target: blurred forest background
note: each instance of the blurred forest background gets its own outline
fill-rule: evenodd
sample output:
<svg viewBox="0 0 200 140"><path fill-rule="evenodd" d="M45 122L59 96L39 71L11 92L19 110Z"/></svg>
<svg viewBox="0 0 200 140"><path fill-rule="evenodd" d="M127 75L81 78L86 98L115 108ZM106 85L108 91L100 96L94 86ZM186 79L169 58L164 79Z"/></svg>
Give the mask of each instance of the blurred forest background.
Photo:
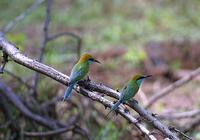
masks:
<svg viewBox="0 0 200 140"><path fill-rule="evenodd" d="M102 62L102 65L95 65L91 67L90 78L97 82L101 82L115 89L120 89L127 80L135 73L152 74L152 78L146 80L143 84L140 92L135 97L142 106L148 104L150 98L156 93L167 86L189 74L200 66L200 0L195 0L123 0L52 0L51 17L49 28L49 34L53 35L60 32L70 32L80 37L81 41L80 47L81 53L88 52ZM32 91L35 72L10 61L5 68L5 72L0 75L1 79L12 89L33 112L38 112L43 108L42 114L49 117L57 119L62 122L67 122L67 120L73 116L79 115L80 117L77 122L88 134L93 140L101 140L142 139L138 134L137 129L129 126L128 122L119 115L108 119L104 116L109 112L102 105L80 95L74 93L69 103L55 102L48 104L50 100L57 96L62 96L66 87L47 77L40 75L37 90L37 98L31 98ZM178 88L154 103L148 110L164 117L163 122L168 125L177 127L183 130L191 121L198 120L195 127L190 128L186 133L194 139L200 140L200 113L199 109L200 105L200 78L198 75L195 79ZM22 52L27 56L31 58L38 59L41 44L44 37L43 29L46 12L46 5L44 1L37 9L30 13L11 30L5 36L9 41L17 45ZM79 52L77 48L77 36L65 35L48 42L45 46L44 63L68 75L78 58ZM7 24L36 1L30 0L0 0L0 29L3 29ZM14 120L18 122L20 131L34 131L38 130L45 131L47 129L23 117L18 109L10 104L10 110ZM7 124L6 118L0 106L0 139L5 140L9 140L14 139L13 132ZM184 117L177 119L170 119L165 116L175 113L187 112L190 111L197 113L188 117ZM87 139L86 137L70 133L64 133L58 136L61 139ZM15 76L20 77L29 87L23 85ZM51 137L52 140L57 139L58 137ZM38 139L36 138L23 138L26 139Z"/></svg>

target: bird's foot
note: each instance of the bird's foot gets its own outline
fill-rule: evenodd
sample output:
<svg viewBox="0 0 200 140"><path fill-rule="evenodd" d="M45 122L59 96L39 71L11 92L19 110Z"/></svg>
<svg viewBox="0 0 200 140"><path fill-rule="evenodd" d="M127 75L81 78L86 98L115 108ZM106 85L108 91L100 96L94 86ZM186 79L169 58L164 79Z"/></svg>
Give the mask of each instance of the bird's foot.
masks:
<svg viewBox="0 0 200 140"><path fill-rule="evenodd" d="M90 77L88 75L86 81L89 82L91 81Z"/></svg>
<svg viewBox="0 0 200 140"><path fill-rule="evenodd" d="M139 116L136 118L138 121L138 122L142 122L142 118L143 117Z"/></svg>
<svg viewBox="0 0 200 140"><path fill-rule="evenodd" d="M63 96L62 102L65 102L66 100Z"/></svg>
<svg viewBox="0 0 200 140"><path fill-rule="evenodd" d="M62 102L65 102L70 100L69 96L68 98L63 97Z"/></svg>
<svg viewBox="0 0 200 140"><path fill-rule="evenodd" d="M107 107L108 106L104 105L105 109L107 109Z"/></svg>
<svg viewBox="0 0 200 140"><path fill-rule="evenodd" d="M101 94L101 97L104 97L105 95L106 94Z"/></svg>
<svg viewBox="0 0 200 140"><path fill-rule="evenodd" d="M115 111L116 117L118 115L118 111Z"/></svg>
<svg viewBox="0 0 200 140"><path fill-rule="evenodd" d="M117 87L116 91L119 92L119 89Z"/></svg>
<svg viewBox="0 0 200 140"><path fill-rule="evenodd" d="M130 114L130 112L128 108L126 107L125 106L124 112Z"/></svg>
<svg viewBox="0 0 200 140"><path fill-rule="evenodd" d="M132 102L136 103L137 105L138 103L138 101L134 99L132 99Z"/></svg>
<svg viewBox="0 0 200 140"><path fill-rule="evenodd" d="M156 118L158 118L158 114L154 113L152 113L152 116Z"/></svg>
<svg viewBox="0 0 200 140"><path fill-rule="evenodd" d="M118 100L114 101L113 102L114 105L117 101Z"/></svg>

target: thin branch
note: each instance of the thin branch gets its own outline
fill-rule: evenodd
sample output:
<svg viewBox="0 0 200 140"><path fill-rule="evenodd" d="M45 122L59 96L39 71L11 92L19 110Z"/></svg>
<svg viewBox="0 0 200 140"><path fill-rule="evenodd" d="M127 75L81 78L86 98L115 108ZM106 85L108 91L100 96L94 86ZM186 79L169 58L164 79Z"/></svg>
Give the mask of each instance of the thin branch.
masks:
<svg viewBox="0 0 200 140"><path fill-rule="evenodd" d="M46 16L44 22L43 30L44 34L40 47L39 56L39 60L37 61L42 62L43 60L45 47L48 40L48 36L49 26L51 18L51 14L52 0L47 0L46 11Z"/></svg>
<svg viewBox="0 0 200 140"><path fill-rule="evenodd" d="M15 27L17 23L24 19L27 15L33 11L41 4L46 0L36 0L33 4L24 11L19 15L16 17L15 18L15 19L11 21L3 28L0 36L5 34L7 33Z"/></svg>
<svg viewBox="0 0 200 140"><path fill-rule="evenodd" d="M179 130L178 129L174 127L170 127L170 130L174 131L180 134L186 138L190 140L192 140L192 138L191 138L184 133Z"/></svg>
<svg viewBox="0 0 200 140"><path fill-rule="evenodd" d="M28 131L23 132L24 136L29 137L43 137L52 136L59 135L59 134L68 132L73 130L73 127L68 128L70 127L64 127L66 128L62 128L50 131L44 132L26 132Z"/></svg>
<svg viewBox="0 0 200 140"><path fill-rule="evenodd" d="M51 16L51 12L52 0L47 0L46 11L46 15L45 17L43 29L44 35L40 46L39 57L38 61L41 62L43 61L43 59L45 51L45 47L48 41L48 35L49 25L51 17L50 14ZM35 73L33 82L33 89L32 94L34 98L37 98L37 87L39 78L39 74L37 73Z"/></svg>
<svg viewBox="0 0 200 140"><path fill-rule="evenodd" d="M4 38L0 38L0 48L8 54L15 62L20 64L30 69L34 70L47 76L63 84L67 85L68 81L69 81L69 77L60 72L59 72L52 68L48 66L31 59L25 56L18 51L15 46L6 41ZM134 102L129 102L129 104L128 105L141 115L143 117L147 120L148 120L151 125L160 130L163 134L171 139L175 140L179 140L178 139L175 134L174 134L164 125L160 122L153 116L144 109L138 104ZM112 89L103 85L104 84L94 84L94 82L90 81L92 82L83 82L80 84L82 91L86 91L84 93L88 94L88 97L94 99L92 98L96 99L97 95L92 92L87 91L89 90L92 91L96 90L95 91L103 93L108 95L112 97L119 98L119 92L115 91ZM99 98L99 95L98 98L99 99L104 102L104 98L103 97ZM88 90L82 88L86 87ZM128 116L132 118L130 114ZM123 113L122 109L121 112L122 113ZM77 89L79 87L78 85ZM135 121L135 120L136 119L132 120Z"/></svg>
<svg viewBox="0 0 200 140"><path fill-rule="evenodd" d="M30 85L20 77L9 71L5 69L4 72L5 72L9 75L14 78L19 82L24 85L26 85L24 86L28 89L30 89L34 88Z"/></svg>
<svg viewBox="0 0 200 140"><path fill-rule="evenodd" d="M23 132L23 135L29 137L43 137L56 135L70 131L76 126L77 119L80 117L76 116L74 117L73 117L68 120L68 124L66 124L63 128L59 128L55 130L43 132L26 132L28 131Z"/></svg>
<svg viewBox="0 0 200 140"><path fill-rule="evenodd" d="M158 115L158 118L161 119L165 119L169 120L180 119L193 118L200 115L200 110L196 110L198 109L194 110L188 111L187 112L175 113L169 113L171 114L168 113L160 115Z"/></svg>
<svg viewBox="0 0 200 140"><path fill-rule="evenodd" d="M146 106L146 108L148 108L153 105L156 101L171 93L172 93L173 90L182 86L188 82L192 80L198 75L200 74L200 67L198 68L186 76L170 85L165 88L152 96L149 100L149 101Z"/></svg>
<svg viewBox="0 0 200 140"><path fill-rule="evenodd" d="M58 38L62 36L70 36L76 39L77 41L77 58L79 58L81 53L82 44L82 40L80 36L74 33L68 32L60 32L62 33L58 33L54 35L52 35L48 37L48 41L50 41Z"/></svg>
<svg viewBox="0 0 200 140"><path fill-rule="evenodd" d="M93 140L89 134L88 134L87 130L86 130L78 125L75 125L74 129L73 130L74 133L77 133L85 137L89 140Z"/></svg>
<svg viewBox="0 0 200 140"><path fill-rule="evenodd" d="M88 136L87 132L85 132L85 130L79 126L75 124L76 125L74 125L70 127L69 126L62 128L50 131L42 132L30 132L24 131L23 134L24 136L29 137L47 137L54 136L64 133L68 133L66 132L72 131L79 134L84 136L87 137L88 140L92 139Z"/></svg>
<svg viewBox="0 0 200 140"><path fill-rule="evenodd" d="M188 125L185 125L181 128L183 128L183 132L185 133L191 131L192 131L197 127L200 125L200 115L199 117L193 120L188 123L186 124Z"/></svg>

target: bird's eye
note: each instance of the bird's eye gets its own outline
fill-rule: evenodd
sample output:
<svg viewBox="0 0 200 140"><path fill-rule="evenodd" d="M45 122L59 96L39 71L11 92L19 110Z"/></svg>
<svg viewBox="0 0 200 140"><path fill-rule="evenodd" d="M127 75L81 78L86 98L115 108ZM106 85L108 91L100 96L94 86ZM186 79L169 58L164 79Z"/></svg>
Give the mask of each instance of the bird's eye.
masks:
<svg viewBox="0 0 200 140"><path fill-rule="evenodd" d="M136 80L144 79L143 75L142 77L140 77Z"/></svg>
<svg viewBox="0 0 200 140"><path fill-rule="evenodd" d="M94 61L94 59L93 58L89 58L88 61Z"/></svg>

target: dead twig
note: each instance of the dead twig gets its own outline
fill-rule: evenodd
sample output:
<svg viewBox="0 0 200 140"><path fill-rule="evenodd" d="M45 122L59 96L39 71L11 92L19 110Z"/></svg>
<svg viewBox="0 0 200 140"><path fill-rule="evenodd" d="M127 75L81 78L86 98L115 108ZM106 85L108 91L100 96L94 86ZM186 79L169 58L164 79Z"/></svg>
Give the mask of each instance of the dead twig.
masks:
<svg viewBox="0 0 200 140"><path fill-rule="evenodd" d="M193 118L200 115L200 110L196 109L195 110L187 111L188 112L174 113L169 113L171 114L167 113L166 114L158 115L159 120L160 119L164 119L167 120L165 119L169 120L180 119Z"/></svg>
<svg viewBox="0 0 200 140"><path fill-rule="evenodd" d="M172 91L192 80L198 75L200 74L200 67L198 68L186 76L170 85L160 91L156 93L150 98L148 103L144 106L146 106L146 108L148 108L153 105L156 101L171 93L172 93Z"/></svg>

